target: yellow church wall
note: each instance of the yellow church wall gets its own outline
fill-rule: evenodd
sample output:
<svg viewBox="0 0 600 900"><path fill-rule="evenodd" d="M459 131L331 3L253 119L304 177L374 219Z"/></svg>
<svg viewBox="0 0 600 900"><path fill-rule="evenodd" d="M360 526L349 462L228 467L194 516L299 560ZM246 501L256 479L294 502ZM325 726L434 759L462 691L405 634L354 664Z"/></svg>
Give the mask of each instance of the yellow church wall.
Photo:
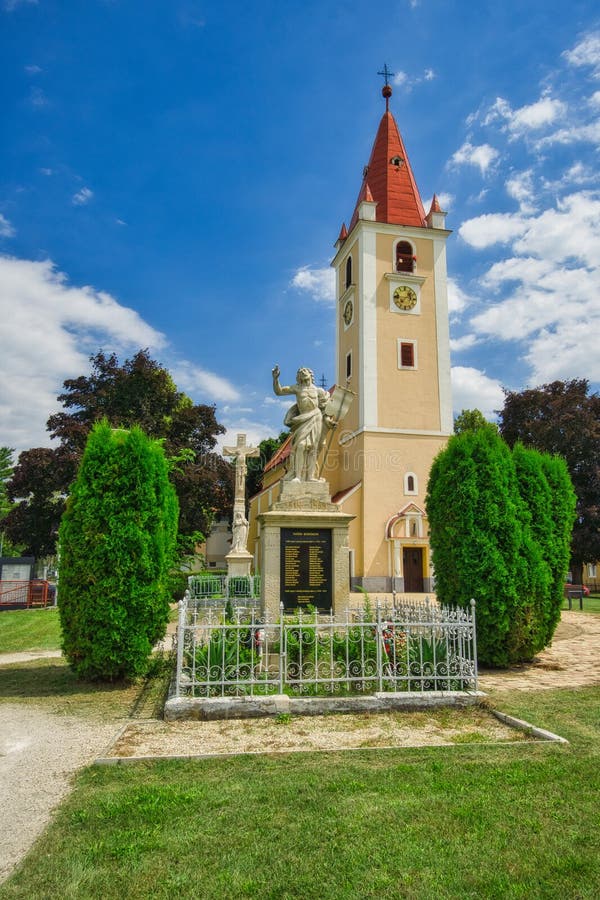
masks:
<svg viewBox="0 0 600 900"><path fill-rule="evenodd" d="M365 577L391 575L388 543L385 537L385 527L390 518L410 503L414 503L424 511L427 483L431 463L435 456L445 445L447 439L412 435L392 435L372 433L365 435L364 454L365 465L363 475L361 526L362 531L363 563L362 573ZM417 494L405 493L404 476L408 473L415 474L417 482ZM428 536L423 532L422 539Z"/></svg>
<svg viewBox="0 0 600 900"><path fill-rule="evenodd" d="M390 297L397 282L384 277L393 271L393 253L398 234L377 234L377 320L378 372L385 372L385 378L379 378L378 405L378 426L386 428L408 428L416 430L441 430L438 382L437 351L432 245L430 240L412 240L417 256L417 268L414 274L425 279L422 284L416 286L419 292L418 313L397 311L391 308ZM398 340L416 341L416 367L412 369L400 369L398 365ZM410 284L410 274L405 280ZM402 275L398 274L398 279L402 282Z"/></svg>
<svg viewBox="0 0 600 900"><path fill-rule="evenodd" d="M349 524L349 549L353 552L354 558L352 575L360 576L363 572L364 563L362 550L363 502L363 495L362 486L359 486L356 491L340 504L340 509L343 513L355 516L354 520Z"/></svg>

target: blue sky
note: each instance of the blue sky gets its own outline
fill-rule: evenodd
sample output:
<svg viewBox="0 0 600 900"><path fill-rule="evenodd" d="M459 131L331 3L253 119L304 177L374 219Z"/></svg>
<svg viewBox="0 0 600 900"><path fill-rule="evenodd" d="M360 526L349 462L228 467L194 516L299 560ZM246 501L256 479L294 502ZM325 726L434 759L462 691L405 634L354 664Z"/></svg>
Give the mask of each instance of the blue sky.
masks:
<svg viewBox="0 0 600 900"><path fill-rule="evenodd" d="M2 369L0 444L22 449L49 443L44 426L64 379L89 371L88 356L103 347L124 358L147 346L196 402L216 403L218 417L233 433L244 429L252 441L280 432L282 405L272 396L270 370L277 361L285 383L302 364L333 382L334 330L333 275L328 266L342 220L348 222L384 104L378 72L385 62L395 74L392 104L426 208L435 190L448 210L454 410L478 406L489 417L502 403L502 386L516 390L557 379L588 377L596 390L600 383L600 12L593 2L458 0L397 0L391 4L338 3L327 0L240 2L205 0L0 0L2 139L0 146L0 358Z"/></svg>

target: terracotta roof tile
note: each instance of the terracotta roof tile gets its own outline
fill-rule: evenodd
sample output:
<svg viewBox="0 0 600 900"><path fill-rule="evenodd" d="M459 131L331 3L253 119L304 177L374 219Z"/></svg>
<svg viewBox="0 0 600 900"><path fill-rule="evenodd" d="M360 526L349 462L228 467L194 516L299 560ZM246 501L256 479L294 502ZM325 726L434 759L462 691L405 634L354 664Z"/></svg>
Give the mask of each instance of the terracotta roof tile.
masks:
<svg viewBox="0 0 600 900"><path fill-rule="evenodd" d="M342 224L338 238L338 241L343 241L347 238L348 234L348 231L344 222Z"/></svg>
<svg viewBox="0 0 600 900"><path fill-rule="evenodd" d="M270 471L289 457L291 450L291 433L281 445L273 456L265 466L264 468L264 472Z"/></svg>
<svg viewBox="0 0 600 900"><path fill-rule="evenodd" d="M405 148L394 117L390 112L386 111L381 120L373 146L369 163L365 170L363 180L349 228L351 232L358 219L358 209L360 202L367 198L367 190L372 200L377 203L376 214L376 221L421 227L426 227L425 214L421 199Z"/></svg>
<svg viewBox="0 0 600 900"><path fill-rule="evenodd" d="M429 216L432 213L442 213L444 212L440 206L438 198L435 192L432 199L431 207L429 212Z"/></svg>

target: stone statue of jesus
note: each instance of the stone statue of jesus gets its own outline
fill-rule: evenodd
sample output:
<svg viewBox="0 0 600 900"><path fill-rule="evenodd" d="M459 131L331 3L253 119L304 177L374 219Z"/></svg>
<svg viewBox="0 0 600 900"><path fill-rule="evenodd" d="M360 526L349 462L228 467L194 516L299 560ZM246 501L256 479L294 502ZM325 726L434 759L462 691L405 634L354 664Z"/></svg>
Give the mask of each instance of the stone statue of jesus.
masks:
<svg viewBox="0 0 600 900"><path fill-rule="evenodd" d="M297 401L287 412L283 423L292 431L291 467L285 478L295 482L307 481L312 482L325 480L317 477L317 456L322 445L325 431L328 426L332 426L336 423L324 412L329 396L327 391L315 385L313 372L307 368L300 368L297 373L297 384L282 387L279 382L280 369L277 364L272 371L274 393L278 396L294 394Z"/></svg>

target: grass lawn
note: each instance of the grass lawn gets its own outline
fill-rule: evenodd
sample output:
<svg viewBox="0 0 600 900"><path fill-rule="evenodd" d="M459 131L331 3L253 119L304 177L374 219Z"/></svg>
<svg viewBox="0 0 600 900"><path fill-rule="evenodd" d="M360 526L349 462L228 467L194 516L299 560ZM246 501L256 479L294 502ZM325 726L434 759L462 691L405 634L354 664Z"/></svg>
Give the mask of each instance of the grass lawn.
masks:
<svg viewBox="0 0 600 900"><path fill-rule="evenodd" d="M246 757L190 762L141 763L118 767L89 767L77 777L74 791L17 873L0 888L0 898L242 898L454 898L597 898L600 894L600 739L600 686L576 690L498 693L491 698L495 706L569 738L570 744L462 745L457 747Z"/></svg>
<svg viewBox="0 0 600 900"><path fill-rule="evenodd" d="M23 663L0 666L0 702L32 704L51 714L101 718L106 719L151 718L158 717L162 712L172 671L172 658L167 654L157 654L152 659L148 676L131 683L105 684L79 681L63 659L41 659Z"/></svg>
<svg viewBox="0 0 600 900"><path fill-rule="evenodd" d="M58 650L61 646L61 633L58 610L55 606L46 608L36 609L9 610L0 612L0 653L39 650Z"/></svg>
<svg viewBox="0 0 600 900"><path fill-rule="evenodd" d="M600 613L600 595L591 595L583 598L583 612L596 613ZM580 602L578 598L572 598L572 609L576 611L580 611L579 606ZM562 609L564 610L568 610L568 603L565 599Z"/></svg>

